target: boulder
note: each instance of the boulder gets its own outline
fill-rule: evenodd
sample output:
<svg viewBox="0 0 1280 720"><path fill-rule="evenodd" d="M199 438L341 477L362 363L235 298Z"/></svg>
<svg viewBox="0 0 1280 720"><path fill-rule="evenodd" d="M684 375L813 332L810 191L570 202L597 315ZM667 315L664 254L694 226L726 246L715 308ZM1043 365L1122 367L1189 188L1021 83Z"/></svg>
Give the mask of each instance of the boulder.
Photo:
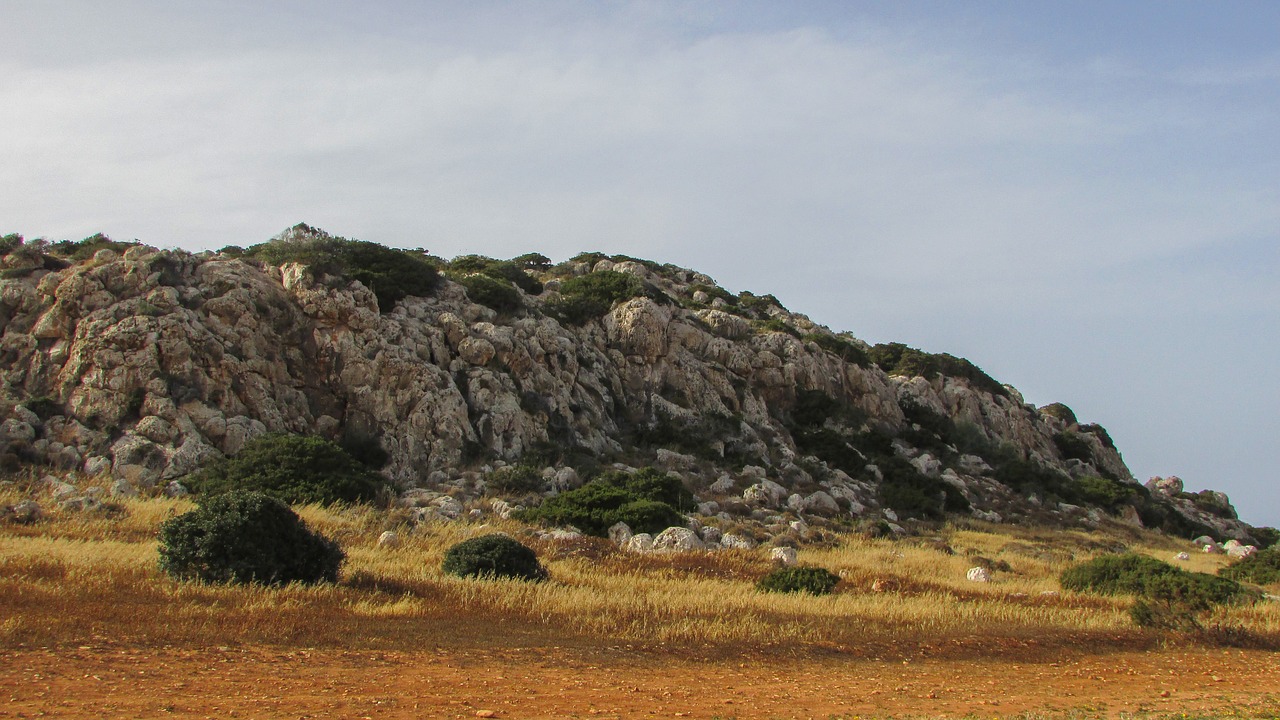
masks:
<svg viewBox="0 0 1280 720"><path fill-rule="evenodd" d="M188 489L181 483L175 480L168 483L164 490L164 495L171 498L177 498L186 497L189 493Z"/></svg>
<svg viewBox="0 0 1280 720"><path fill-rule="evenodd" d="M641 533L632 536L623 546L623 549L629 552L644 554L652 552L654 548L654 539L652 535L647 533Z"/></svg>
<svg viewBox="0 0 1280 720"><path fill-rule="evenodd" d="M1190 560L1190 554L1186 552L1180 552L1175 555L1174 560L1181 561L1185 562Z"/></svg>
<svg viewBox="0 0 1280 720"><path fill-rule="evenodd" d="M748 537L741 535L730 533L726 533L721 536L719 543L721 547L731 549L750 550L756 546L755 541Z"/></svg>
<svg viewBox="0 0 1280 720"><path fill-rule="evenodd" d="M966 575L967 579L972 582L978 582L985 583L991 581L990 571L984 567L979 566L969 569Z"/></svg>
<svg viewBox="0 0 1280 720"><path fill-rule="evenodd" d="M20 524L31 524L39 520L43 517L43 512L40 506L34 500L23 500L8 508L8 518L13 522Z"/></svg>
<svg viewBox="0 0 1280 720"><path fill-rule="evenodd" d="M1227 555L1232 558L1241 559L1248 557L1258 552L1258 547L1251 545L1238 545L1227 550Z"/></svg>
<svg viewBox="0 0 1280 720"><path fill-rule="evenodd" d="M783 566L789 567L797 565L798 560L798 555L795 548L787 547L774 547L770 553L770 560Z"/></svg>
<svg viewBox="0 0 1280 720"><path fill-rule="evenodd" d="M705 549L705 545L694 530L683 527L669 527L654 537L652 547L655 552L684 552Z"/></svg>
<svg viewBox="0 0 1280 720"><path fill-rule="evenodd" d="M630 527L624 522L617 522L608 529L608 538L615 544L621 546L625 545L634 535Z"/></svg>
<svg viewBox="0 0 1280 720"><path fill-rule="evenodd" d="M748 487L743 493L743 500L752 504L773 508L779 508L788 496L788 491L782 486L776 482L766 479Z"/></svg>
<svg viewBox="0 0 1280 720"><path fill-rule="evenodd" d="M1183 492L1184 488L1183 480L1175 476L1168 477L1153 477L1149 479L1145 485L1149 490L1166 495L1176 495Z"/></svg>
<svg viewBox="0 0 1280 720"><path fill-rule="evenodd" d="M120 498L134 498L138 496L138 491L126 480L122 479L114 482L110 487L109 493L111 497Z"/></svg>
<svg viewBox="0 0 1280 720"><path fill-rule="evenodd" d="M401 540L399 536L395 531L387 530L380 535L377 541L377 546L381 548L392 549L398 548L401 544Z"/></svg>

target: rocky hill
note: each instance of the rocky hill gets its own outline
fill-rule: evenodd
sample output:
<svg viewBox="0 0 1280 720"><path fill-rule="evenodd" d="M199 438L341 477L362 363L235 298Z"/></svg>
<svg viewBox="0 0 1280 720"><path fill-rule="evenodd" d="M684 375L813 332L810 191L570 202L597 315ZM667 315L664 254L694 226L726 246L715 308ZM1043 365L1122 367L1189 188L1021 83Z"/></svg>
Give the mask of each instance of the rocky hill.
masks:
<svg viewBox="0 0 1280 720"><path fill-rule="evenodd" d="M383 472L402 491L439 493L464 502L495 492L486 481L502 465L533 466L550 494L575 485L604 465L657 466L679 474L698 499L703 516L768 525L862 520L900 525L958 515L993 521L1090 525L1112 521L1152 525L1181 534L1253 539L1223 495L1185 493L1177 479L1138 485L1103 428L1081 423L1064 404L1036 408L965 360L891 344L873 347L786 309L770 295L731 294L699 272L637 259L588 253L556 265L536 253L504 262L473 255L449 260L337 238L302 224L259 246L196 254L93 239L51 244L8 236L0 244L0 459L8 470L40 464L89 475L110 473L138 488L162 488L267 431L321 435L371 456L387 455Z"/></svg>

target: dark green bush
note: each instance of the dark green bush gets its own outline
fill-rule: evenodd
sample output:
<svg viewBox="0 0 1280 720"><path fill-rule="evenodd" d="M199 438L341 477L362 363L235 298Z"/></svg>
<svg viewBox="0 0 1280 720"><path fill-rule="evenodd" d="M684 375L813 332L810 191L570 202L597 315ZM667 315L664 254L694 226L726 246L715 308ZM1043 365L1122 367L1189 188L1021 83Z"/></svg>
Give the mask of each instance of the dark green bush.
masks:
<svg viewBox="0 0 1280 720"><path fill-rule="evenodd" d="M679 478L649 467L631 475L618 471L606 472L581 487L549 498L540 505L523 512L523 518L558 525L573 525L589 535L606 537L610 526L623 521L635 532L657 533L668 527L683 525L684 520L678 509L693 509L693 496Z"/></svg>
<svg viewBox="0 0 1280 720"><path fill-rule="evenodd" d="M377 298L381 312L389 312L398 301L408 296L430 296L439 284L438 270L422 253L386 247L375 243L337 237L306 227L309 237L299 240L276 240L247 248L245 255L274 265L295 262L306 265L317 275L331 275L359 281L371 289Z"/></svg>
<svg viewBox="0 0 1280 720"><path fill-rule="evenodd" d="M453 546L446 551L442 567L443 572L460 577L475 577L488 579L507 578L530 581L540 581L546 579L547 573L532 549L505 535L492 534L466 540Z"/></svg>
<svg viewBox="0 0 1280 720"><path fill-rule="evenodd" d="M335 542L309 530L306 525L288 506L276 499L257 492L235 491L213 498L194 510L162 523L160 530L160 568L175 578L221 583L250 583L280 585L292 582L309 583L335 582L344 555Z"/></svg>
<svg viewBox="0 0 1280 720"><path fill-rule="evenodd" d="M237 455L224 459L188 477L189 488L199 495L212 496L240 489L259 491L293 504L373 501L386 483L384 478L357 460L336 444L318 437L282 434L266 434L250 440Z"/></svg>
<svg viewBox="0 0 1280 720"><path fill-rule="evenodd" d="M1047 415L1060 419L1069 426L1074 425L1078 422L1076 415L1070 407L1062 403L1054 402L1038 409L1041 413Z"/></svg>
<svg viewBox="0 0 1280 720"><path fill-rule="evenodd" d="M0 257L6 256L11 252L24 245L24 239L22 235L16 234L7 234L0 238Z"/></svg>
<svg viewBox="0 0 1280 720"><path fill-rule="evenodd" d="M1053 434L1053 440L1056 447L1065 459L1076 459L1088 463L1093 463L1093 451L1091 445L1077 432L1066 431Z"/></svg>
<svg viewBox="0 0 1280 720"><path fill-rule="evenodd" d="M826 351L846 362L854 364L860 367L869 367L871 363L869 355L861 346L837 336L818 333L808 333L801 338L808 342L813 342Z"/></svg>
<svg viewBox="0 0 1280 720"><path fill-rule="evenodd" d="M547 304L549 310L571 324L581 325L606 313L617 303L646 294L644 284L635 276L610 270L604 270L570 278L562 282L560 289L561 297L557 302Z"/></svg>
<svg viewBox="0 0 1280 720"><path fill-rule="evenodd" d="M1097 437L1103 442L1104 446L1112 450L1116 449L1114 442L1105 428L1097 423L1092 424L1084 424L1077 426L1080 432L1091 434Z"/></svg>
<svg viewBox="0 0 1280 720"><path fill-rule="evenodd" d="M536 295L543 291L542 283L527 273L521 265L514 261L502 261L478 255L464 255L453 259L448 264L449 270L462 276L479 274L497 280L513 284L527 293Z"/></svg>
<svg viewBox="0 0 1280 720"><path fill-rule="evenodd" d="M1271 547L1260 551L1235 563L1220 571L1220 575L1233 580L1249 582L1260 585L1266 585L1280 583L1280 547Z"/></svg>
<svg viewBox="0 0 1280 720"><path fill-rule="evenodd" d="M1137 493L1134 487L1113 479L1094 476L1087 476L1075 480L1073 494L1075 499L1087 504L1100 506L1109 510L1113 510Z"/></svg>
<svg viewBox="0 0 1280 720"><path fill-rule="evenodd" d="M528 253L512 258L511 262L523 269L543 272L549 270L552 266L550 258L540 253Z"/></svg>
<svg viewBox="0 0 1280 720"><path fill-rule="evenodd" d="M1256 541L1257 546L1261 549L1267 549L1280 544L1280 531L1272 527L1256 527L1251 529L1250 533Z"/></svg>
<svg viewBox="0 0 1280 720"><path fill-rule="evenodd" d="M738 297L726 290L716 285L699 284L695 284L689 287L689 291L691 295L698 292L702 292L714 299L720 299L730 306L736 306L739 301Z"/></svg>
<svg viewBox="0 0 1280 720"><path fill-rule="evenodd" d="M518 292L509 282L493 278L483 274L472 274L455 278L457 282L465 288L469 299L473 302L489 307L501 313L512 313L520 309L522 305Z"/></svg>
<svg viewBox="0 0 1280 720"><path fill-rule="evenodd" d="M915 466L905 459L897 456L880 456L876 462L884 478L877 491L878 500L883 505L906 517L935 520L943 518L945 512L969 512L970 503L959 490L941 480L923 475Z"/></svg>
<svg viewBox="0 0 1280 720"><path fill-rule="evenodd" d="M756 587L761 591L787 593L804 592L814 595L828 595L840 581L840 577L823 568L798 566L787 568L781 568L773 571L760 580Z"/></svg>
<svg viewBox="0 0 1280 720"><path fill-rule="evenodd" d="M50 244L48 248L50 252L66 258L74 262L79 262L90 259L100 250L109 249L121 254L129 248L141 244L136 241L114 241L101 232L80 241L61 241Z"/></svg>
<svg viewBox="0 0 1280 720"><path fill-rule="evenodd" d="M1145 627L1182 630L1199 629L1199 616L1217 606L1245 594L1243 588L1233 580L1200 573L1192 573L1146 556L1134 554L1103 555L1063 571L1060 581L1063 589L1092 592L1107 595L1131 595L1137 599L1130 613L1136 624Z"/></svg>
<svg viewBox="0 0 1280 720"><path fill-rule="evenodd" d="M898 343L876 344L870 351L870 358L887 373L895 375L931 378L939 375L966 379L977 389L999 396L1007 396L1009 391L967 359L959 358L945 353L932 354Z"/></svg>
<svg viewBox="0 0 1280 720"><path fill-rule="evenodd" d="M515 465L498 469L488 474L485 479L487 488L492 492L512 494L519 494L542 491L544 480L539 469L530 465Z"/></svg>
<svg viewBox="0 0 1280 720"><path fill-rule="evenodd" d="M769 311L774 308L785 309L775 296L769 294L758 296L748 291L741 291L738 296L738 307L759 319L768 319Z"/></svg>
<svg viewBox="0 0 1280 720"><path fill-rule="evenodd" d="M768 318L770 319L755 322L757 331L763 333L774 332L778 332L786 334L796 338L802 337L799 331L780 318Z"/></svg>

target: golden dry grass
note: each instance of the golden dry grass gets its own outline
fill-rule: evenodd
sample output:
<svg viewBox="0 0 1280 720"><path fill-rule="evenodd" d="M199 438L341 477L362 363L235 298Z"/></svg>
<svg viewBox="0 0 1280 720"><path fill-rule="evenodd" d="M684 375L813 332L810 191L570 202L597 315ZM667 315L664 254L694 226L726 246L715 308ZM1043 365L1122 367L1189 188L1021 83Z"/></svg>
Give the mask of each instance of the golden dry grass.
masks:
<svg viewBox="0 0 1280 720"><path fill-rule="evenodd" d="M304 647L329 646L416 648L438 644L599 643L707 650L828 649L875 655L906 644L936 653L1087 644L1143 646L1161 639L1131 626L1126 600L1059 592L1057 577L1065 567L1115 544L1118 538L1097 533L1028 531L999 526L947 527L932 542L876 540L850 534L832 549L801 549L801 561L837 572L844 578L834 595L824 596L760 594L754 583L772 568L763 550L648 556L624 555L604 542L590 539L557 544L530 541L550 571L551 581L539 584L454 578L439 571L445 549L469 536L501 530L520 538L525 529L514 523L439 523L412 529L399 525L404 545L391 551L375 545L379 533L398 524L395 515L368 508L299 508L309 525L340 542L347 554L341 583L332 586L232 587L173 581L157 569L156 533L160 522L192 507L179 499L121 500L118 512L94 515L54 512L36 525L0 525L0 646L34 646L114 641L154 645L262 643ZM1280 638L1280 604L1269 602L1219 610L1211 621L1255 642L1274 645ZM1167 560L1186 544L1151 533L1129 531L1124 540L1131 548ZM989 585L967 581L964 573L977 562L1008 564ZM1211 571L1225 562L1220 556L1194 556L1192 568ZM20 486L0 492L0 502L15 502Z"/></svg>

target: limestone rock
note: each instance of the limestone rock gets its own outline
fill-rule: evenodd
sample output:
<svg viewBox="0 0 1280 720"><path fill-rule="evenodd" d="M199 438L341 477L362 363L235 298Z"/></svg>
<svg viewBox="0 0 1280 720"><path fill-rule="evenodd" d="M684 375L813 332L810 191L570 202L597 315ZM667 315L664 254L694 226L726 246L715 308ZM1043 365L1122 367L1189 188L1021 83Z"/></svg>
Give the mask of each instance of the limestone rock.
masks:
<svg viewBox="0 0 1280 720"><path fill-rule="evenodd" d="M653 538L652 549L656 552L684 552L705 549L705 545L694 530L683 527L669 527Z"/></svg>
<svg viewBox="0 0 1280 720"><path fill-rule="evenodd" d="M617 522L608 529L608 536L611 542L622 547L635 535L630 527L624 522Z"/></svg>
<svg viewBox="0 0 1280 720"><path fill-rule="evenodd" d="M774 562L787 567L796 566L798 559L798 555L795 548L787 547L774 547L770 553L770 559Z"/></svg>
<svg viewBox="0 0 1280 720"><path fill-rule="evenodd" d="M966 576L969 581L976 582L986 583L991 581L990 571L984 567L979 566L968 569Z"/></svg>
<svg viewBox="0 0 1280 720"><path fill-rule="evenodd" d="M651 534L645 533L641 533L632 536L624 545L623 549L627 551L642 554L653 552L654 548L654 538Z"/></svg>
<svg viewBox="0 0 1280 720"><path fill-rule="evenodd" d="M377 541L377 546L381 548L392 549L398 548L401 544L401 539L396 531L388 530L381 533Z"/></svg>
<svg viewBox="0 0 1280 720"><path fill-rule="evenodd" d="M726 533L721 536L719 543L721 547L729 549L749 550L754 548L757 544L750 538L742 535L730 533Z"/></svg>

